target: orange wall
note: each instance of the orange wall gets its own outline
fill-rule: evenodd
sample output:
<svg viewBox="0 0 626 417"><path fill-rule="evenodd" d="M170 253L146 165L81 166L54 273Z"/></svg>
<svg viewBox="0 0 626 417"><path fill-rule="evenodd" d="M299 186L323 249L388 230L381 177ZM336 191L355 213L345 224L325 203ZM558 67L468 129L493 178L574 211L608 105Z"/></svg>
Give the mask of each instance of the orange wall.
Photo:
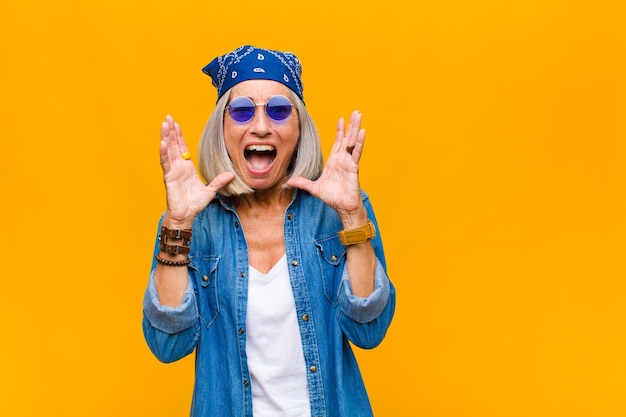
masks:
<svg viewBox="0 0 626 417"><path fill-rule="evenodd" d="M208 1L167 2L3 0L0 6L0 79L2 220L0 330L0 416L187 416L192 388L192 359L162 366L149 354L141 332L141 305L158 217L165 205L158 158L159 125L166 112L177 117L193 149L216 98L209 79L199 70L215 56L244 44L294 51L304 64L305 98L322 134L326 153L330 149L336 120L358 107L363 113L367 136L360 177L375 205L387 251L389 271L398 291L397 315L385 342L376 350L358 353L377 416L470 417L626 416L626 189L625 150L626 128L626 6L619 0L413 1L360 2L319 0L311 3L243 3L235 12Z"/></svg>

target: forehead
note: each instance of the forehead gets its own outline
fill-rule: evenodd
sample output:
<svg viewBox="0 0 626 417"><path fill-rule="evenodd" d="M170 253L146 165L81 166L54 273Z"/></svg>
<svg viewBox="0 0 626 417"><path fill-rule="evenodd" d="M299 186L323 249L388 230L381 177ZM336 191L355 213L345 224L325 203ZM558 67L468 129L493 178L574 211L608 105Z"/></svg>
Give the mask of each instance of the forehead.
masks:
<svg viewBox="0 0 626 417"><path fill-rule="evenodd" d="M232 89L231 94L231 98L242 96L250 97L250 98L263 101L274 95L280 95L289 96L289 88L278 82L270 80L247 80L235 85Z"/></svg>

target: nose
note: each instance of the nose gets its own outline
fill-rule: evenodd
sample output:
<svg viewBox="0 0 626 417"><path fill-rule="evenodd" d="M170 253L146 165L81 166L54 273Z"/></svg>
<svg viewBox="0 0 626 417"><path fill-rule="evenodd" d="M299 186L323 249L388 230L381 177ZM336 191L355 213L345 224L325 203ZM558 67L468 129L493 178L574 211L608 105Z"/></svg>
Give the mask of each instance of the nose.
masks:
<svg viewBox="0 0 626 417"><path fill-rule="evenodd" d="M270 133L271 129L270 120L265 111L264 105L257 105L254 115L251 121L250 132L257 135L261 137L265 136Z"/></svg>

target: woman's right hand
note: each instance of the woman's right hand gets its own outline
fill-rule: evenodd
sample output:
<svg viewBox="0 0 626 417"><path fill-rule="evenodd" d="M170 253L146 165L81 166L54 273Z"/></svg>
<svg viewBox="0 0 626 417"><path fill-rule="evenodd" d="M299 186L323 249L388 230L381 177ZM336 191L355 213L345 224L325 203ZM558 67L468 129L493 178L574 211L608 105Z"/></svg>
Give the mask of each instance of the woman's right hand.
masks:
<svg viewBox="0 0 626 417"><path fill-rule="evenodd" d="M160 160L166 189L167 205L167 210L164 222L169 227L173 228L190 229L194 219L199 212L206 207L215 196L218 190L231 181L235 175L231 172L224 172L220 174L209 184L205 185L199 177L191 159L184 159L182 155L189 151L183 137L181 129L171 116L167 115L161 127Z"/></svg>

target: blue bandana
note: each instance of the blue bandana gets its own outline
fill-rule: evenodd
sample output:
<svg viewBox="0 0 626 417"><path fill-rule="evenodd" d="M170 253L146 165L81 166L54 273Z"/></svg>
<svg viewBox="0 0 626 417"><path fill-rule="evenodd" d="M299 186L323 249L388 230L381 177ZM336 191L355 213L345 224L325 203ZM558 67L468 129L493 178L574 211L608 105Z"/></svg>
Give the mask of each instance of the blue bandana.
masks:
<svg viewBox="0 0 626 417"><path fill-rule="evenodd" d="M217 57L201 70L212 78L212 84L217 88L218 101L225 92L240 82L255 79L263 79L277 81L292 89L303 101L303 86L300 78L302 70L300 62L293 53L258 48L249 46L242 46L227 54Z"/></svg>

